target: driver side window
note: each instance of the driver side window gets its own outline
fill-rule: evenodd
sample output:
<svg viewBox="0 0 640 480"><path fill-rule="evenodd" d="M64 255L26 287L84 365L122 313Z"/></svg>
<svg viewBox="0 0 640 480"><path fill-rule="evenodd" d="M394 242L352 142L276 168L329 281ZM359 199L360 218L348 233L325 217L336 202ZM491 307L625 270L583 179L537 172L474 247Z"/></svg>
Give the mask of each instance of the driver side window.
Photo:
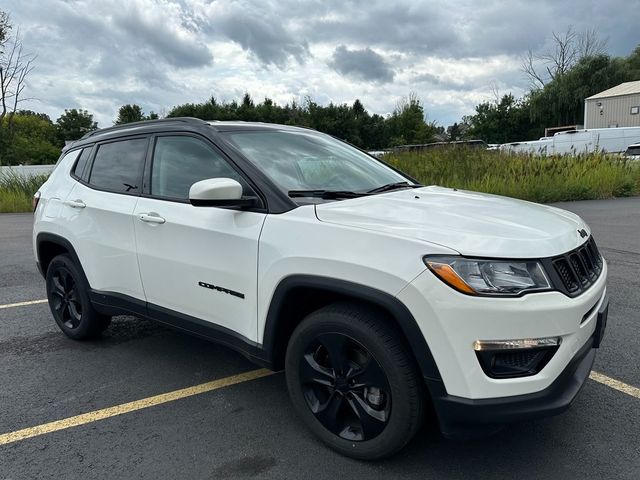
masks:
<svg viewBox="0 0 640 480"><path fill-rule="evenodd" d="M153 159L151 179L151 195L180 200L188 200L190 186L201 180L212 178L230 178L239 181L245 190L246 184L241 177L220 154L204 142L196 138L185 136L163 136L156 139Z"/></svg>

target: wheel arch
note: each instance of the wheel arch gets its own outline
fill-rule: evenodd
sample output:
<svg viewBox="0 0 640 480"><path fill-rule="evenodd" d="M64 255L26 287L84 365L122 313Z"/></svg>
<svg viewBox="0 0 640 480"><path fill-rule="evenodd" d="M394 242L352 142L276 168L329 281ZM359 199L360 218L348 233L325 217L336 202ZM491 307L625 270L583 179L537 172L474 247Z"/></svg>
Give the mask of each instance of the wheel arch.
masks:
<svg viewBox="0 0 640 480"><path fill-rule="evenodd" d="M42 232L37 235L36 240L37 263L40 273L46 278L47 269L51 261L57 256L61 254L68 254L76 265L80 271L84 281L89 285L81 263L73 245L65 238L52 233Z"/></svg>
<svg viewBox="0 0 640 480"><path fill-rule="evenodd" d="M351 300L368 304L387 312L398 327L404 339L408 344L424 378L430 380L441 381L441 376L427 343L414 317L405 305L395 297L383 291L357 283L327 277L308 275L293 275L283 279L275 289L266 318L262 346L274 369L283 369L287 345L294 329L306 315L325 305L338 301Z"/></svg>

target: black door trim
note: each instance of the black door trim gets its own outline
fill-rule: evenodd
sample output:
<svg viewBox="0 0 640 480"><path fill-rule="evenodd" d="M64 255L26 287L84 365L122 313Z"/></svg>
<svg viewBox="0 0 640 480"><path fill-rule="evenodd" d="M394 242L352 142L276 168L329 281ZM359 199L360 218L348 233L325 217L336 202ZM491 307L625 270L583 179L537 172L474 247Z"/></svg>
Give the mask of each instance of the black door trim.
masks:
<svg viewBox="0 0 640 480"><path fill-rule="evenodd" d="M191 316L184 314L116 292L106 292L91 289L90 298L93 306L101 313L107 315L132 315L154 321L175 329L225 346L237 351L256 364L270 369L273 365L264 355L264 351L261 345L228 328Z"/></svg>

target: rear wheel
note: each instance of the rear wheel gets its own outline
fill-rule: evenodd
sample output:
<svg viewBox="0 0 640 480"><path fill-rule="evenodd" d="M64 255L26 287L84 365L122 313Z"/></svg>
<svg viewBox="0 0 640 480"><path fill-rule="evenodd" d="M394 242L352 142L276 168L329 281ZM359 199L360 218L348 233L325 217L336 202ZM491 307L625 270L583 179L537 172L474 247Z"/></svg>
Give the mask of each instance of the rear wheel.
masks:
<svg viewBox="0 0 640 480"><path fill-rule="evenodd" d="M368 460L381 458L394 454L410 441L421 425L423 409L423 390L419 373L401 338L390 327L387 317L377 310L351 303L341 303L325 307L309 315L294 331L287 350L286 365L287 384L293 404L306 425L327 444L341 453L355 458Z"/></svg>
<svg viewBox="0 0 640 480"><path fill-rule="evenodd" d="M46 280L47 295L50 308L54 318L59 327L68 337L79 340L96 337L110 325L111 317L99 314L92 306L89 297L89 293L79 269L68 255L59 255L52 260L47 269Z"/></svg>

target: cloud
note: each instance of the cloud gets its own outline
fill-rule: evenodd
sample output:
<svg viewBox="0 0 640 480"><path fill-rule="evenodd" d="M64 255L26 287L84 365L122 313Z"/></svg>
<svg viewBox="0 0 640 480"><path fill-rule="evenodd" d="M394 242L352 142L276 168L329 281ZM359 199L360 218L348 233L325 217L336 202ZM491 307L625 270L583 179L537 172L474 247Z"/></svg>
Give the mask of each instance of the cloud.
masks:
<svg viewBox="0 0 640 480"><path fill-rule="evenodd" d="M360 80L386 83L393 81L394 75L394 71L381 55L369 48L365 48L360 50L349 50L345 45L340 45L335 50L329 65L333 69L342 74Z"/></svg>
<svg viewBox="0 0 640 480"><path fill-rule="evenodd" d="M215 37L221 35L238 44L246 51L250 52L261 62L266 65L274 65L281 68L285 67L291 57L301 64L310 56L309 46L304 39L296 38L283 26L283 22L273 11L265 10L257 5L253 5L242 2L220 0L212 3L206 11L206 18L203 23L206 31Z"/></svg>
<svg viewBox="0 0 640 480"><path fill-rule="evenodd" d="M520 57L529 49L540 52L550 47L551 31L564 31L570 23L578 31L597 26L601 35L609 38L609 52L614 55L628 55L638 43L637 22L640 0L610 0L606 2L571 0L509 1L445 0L368 0L364 2L349 0L58 0L4 0L1 9L8 11L23 35L25 49L38 55L24 95L37 99L23 106L58 117L64 108L85 108L94 113L101 126L109 126L123 103L137 103L146 111L167 111L177 104L205 101L213 95L220 100L239 99L246 90L258 101L267 96L281 104L310 97L318 103L351 103L358 97L369 111L388 115L399 99L414 91L424 103L429 119L446 126L471 113L478 103L494 99L494 91L522 96L529 84L520 69Z"/></svg>
<svg viewBox="0 0 640 480"><path fill-rule="evenodd" d="M158 8L143 8L149 5L138 6L134 3L129 3L123 8L113 12L112 22L114 27L124 33L131 41L131 45L134 49L138 46L148 46L155 56L162 59L168 64L180 68L198 67L212 64L213 58L207 46L199 40L195 33L186 28L186 23L175 21L185 17L184 13L175 6L170 13Z"/></svg>
<svg viewBox="0 0 640 480"><path fill-rule="evenodd" d="M364 8L356 3L346 2L341 15L318 18L311 21L309 31L312 38L317 41L323 41L330 38L338 42L353 44L372 45L405 52L448 52L457 50L462 42L458 30L451 27L451 8L442 8L436 4L404 1L400 2L384 2L373 0Z"/></svg>

